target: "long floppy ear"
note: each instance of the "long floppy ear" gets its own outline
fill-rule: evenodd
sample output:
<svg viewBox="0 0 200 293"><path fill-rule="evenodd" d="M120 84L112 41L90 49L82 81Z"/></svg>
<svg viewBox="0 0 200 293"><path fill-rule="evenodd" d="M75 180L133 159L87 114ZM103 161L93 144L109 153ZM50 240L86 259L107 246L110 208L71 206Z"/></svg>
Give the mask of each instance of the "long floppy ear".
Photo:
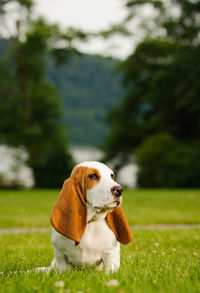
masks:
<svg viewBox="0 0 200 293"><path fill-rule="evenodd" d="M83 191L81 189L80 185L76 182L75 178L68 178L64 183L61 192L57 201L53 209L50 220L52 224L56 231L69 238L73 240L78 244L80 243L80 239L86 227L87 219L87 211L85 199L83 195Z"/></svg>
<svg viewBox="0 0 200 293"><path fill-rule="evenodd" d="M128 223L124 215L122 207L121 206L117 208L116 208L110 213L107 214L107 222L109 226L114 233L118 241L123 244L127 244L131 241L133 240L133 236L128 224Z"/></svg>

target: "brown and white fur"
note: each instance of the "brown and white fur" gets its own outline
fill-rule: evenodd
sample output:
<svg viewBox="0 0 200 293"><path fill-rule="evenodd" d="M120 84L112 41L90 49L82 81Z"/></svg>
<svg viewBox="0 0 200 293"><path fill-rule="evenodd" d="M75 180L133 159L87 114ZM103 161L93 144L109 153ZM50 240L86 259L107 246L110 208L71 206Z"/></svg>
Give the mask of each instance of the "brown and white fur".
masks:
<svg viewBox="0 0 200 293"><path fill-rule="evenodd" d="M76 166L79 167L84 167L91 168L92 172L88 178L88 187L86 191L87 207L87 226L81 238L79 245L75 246L75 242L59 233L53 227L51 240L54 250L54 259L50 268L62 272L68 269L72 266L93 265L100 269L104 267L107 272L114 272L118 270L120 265L120 244L117 240L115 235L106 222L106 218L107 212L109 212L120 205L122 201L122 188L114 179L114 174L112 170L105 165L99 162L92 161L90 162L84 162Z"/></svg>

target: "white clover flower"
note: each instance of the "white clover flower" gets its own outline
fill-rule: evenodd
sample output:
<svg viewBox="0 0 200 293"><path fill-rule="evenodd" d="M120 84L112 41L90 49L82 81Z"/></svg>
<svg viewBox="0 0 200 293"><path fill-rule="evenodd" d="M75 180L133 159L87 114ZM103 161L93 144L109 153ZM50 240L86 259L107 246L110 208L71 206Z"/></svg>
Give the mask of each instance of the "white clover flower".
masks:
<svg viewBox="0 0 200 293"><path fill-rule="evenodd" d="M154 246L159 247L159 243L156 242L155 241Z"/></svg>
<svg viewBox="0 0 200 293"><path fill-rule="evenodd" d="M165 255L167 253L163 252L162 251L162 255Z"/></svg>
<svg viewBox="0 0 200 293"><path fill-rule="evenodd" d="M65 286L64 281L60 280L60 281L55 282L54 286L58 288L64 288L64 284Z"/></svg>
<svg viewBox="0 0 200 293"><path fill-rule="evenodd" d="M156 254L157 251L156 250L152 250L152 253Z"/></svg>
<svg viewBox="0 0 200 293"><path fill-rule="evenodd" d="M176 249L177 248L172 248L172 252L173 250L175 253Z"/></svg>
<svg viewBox="0 0 200 293"><path fill-rule="evenodd" d="M107 284L105 285L110 287L111 286L118 287L119 285L119 281L115 279L109 281L106 283Z"/></svg>
<svg viewBox="0 0 200 293"><path fill-rule="evenodd" d="M156 283L156 280L153 280L153 283Z"/></svg>
<svg viewBox="0 0 200 293"><path fill-rule="evenodd" d="M194 256L198 256L198 253L196 252L193 253Z"/></svg>

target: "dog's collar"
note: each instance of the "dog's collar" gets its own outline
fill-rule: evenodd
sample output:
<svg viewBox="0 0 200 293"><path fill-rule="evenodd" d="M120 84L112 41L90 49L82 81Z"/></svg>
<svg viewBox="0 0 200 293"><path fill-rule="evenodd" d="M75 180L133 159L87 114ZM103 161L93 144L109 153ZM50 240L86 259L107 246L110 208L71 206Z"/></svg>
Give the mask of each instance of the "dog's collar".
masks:
<svg viewBox="0 0 200 293"><path fill-rule="evenodd" d="M89 221L87 221L87 224L89 224L93 222L95 222L102 219L105 219L107 214L107 210L106 212L103 208L101 211L95 212L95 213ZM111 211L110 209L109 211Z"/></svg>
<svg viewBox="0 0 200 293"><path fill-rule="evenodd" d="M96 207L92 208L92 209L91 211L91 207L88 206L88 205L87 203L89 213L88 215L89 217L89 221L88 219L87 224L91 224L90 223L98 221L100 219L106 218L106 216L108 212L112 212L113 211L113 207L112 209L107 207Z"/></svg>
<svg viewBox="0 0 200 293"><path fill-rule="evenodd" d="M93 217L86 223L89 224L96 221L95 218L96 217Z"/></svg>

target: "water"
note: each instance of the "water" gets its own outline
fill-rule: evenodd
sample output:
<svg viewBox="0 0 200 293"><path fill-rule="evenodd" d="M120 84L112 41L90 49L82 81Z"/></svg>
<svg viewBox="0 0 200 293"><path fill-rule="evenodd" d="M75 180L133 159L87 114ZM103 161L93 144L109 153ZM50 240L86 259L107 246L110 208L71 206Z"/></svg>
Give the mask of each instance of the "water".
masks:
<svg viewBox="0 0 200 293"><path fill-rule="evenodd" d="M9 186L14 186L18 185L26 187L32 187L34 184L34 180L32 170L28 167L26 166L25 162L27 158L27 153L22 148L18 148L8 147L4 145L0 145L0 185Z"/></svg>
<svg viewBox="0 0 200 293"><path fill-rule="evenodd" d="M71 147L71 152L76 162L79 163L83 161L92 160L99 160L103 157L103 153L98 149L91 147L73 147L72 149ZM127 165L123 167L117 175L117 179L119 183L127 187L136 187L137 171L138 169L136 165L132 164L127 164ZM112 164L110 166L112 169Z"/></svg>
<svg viewBox="0 0 200 293"><path fill-rule="evenodd" d="M6 184L10 185L14 185L18 182L22 186L31 188L34 184L34 180L32 170L26 166L25 162L27 158L27 155L24 149L18 149L5 146L1 144L0 149L0 182L4 182ZM83 161L92 160L99 160L103 157L103 153L99 149L91 147L72 147L70 150L74 159L77 164ZM124 186L131 187L135 187L136 185L137 170L137 166L133 164L129 164L120 170L119 174L117 174L117 178L118 182Z"/></svg>

